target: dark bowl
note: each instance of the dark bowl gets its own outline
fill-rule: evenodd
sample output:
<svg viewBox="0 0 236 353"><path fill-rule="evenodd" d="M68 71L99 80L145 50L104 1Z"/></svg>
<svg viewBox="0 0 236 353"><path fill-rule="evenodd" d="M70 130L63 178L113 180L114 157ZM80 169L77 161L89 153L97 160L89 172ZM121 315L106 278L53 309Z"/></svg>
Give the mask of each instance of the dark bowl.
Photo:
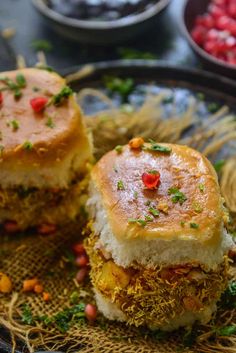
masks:
<svg viewBox="0 0 236 353"><path fill-rule="evenodd" d="M35 7L55 31L60 34L75 41L90 44L113 44L127 40L144 31L154 24L157 17L167 6L171 0L160 0L154 5L139 14L127 16L120 19L109 21L90 21L73 19L62 15L54 11L47 6L47 0L32 0Z"/></svg>
<svg viewBox="0 0 236 353"><path fill-rule="evenodd" d="M182 18L182 30L189 44L197 55L203 64L203 66L207 69L234 79L236 79L236 66L227 63L220 60L209 54L205 51L199 46L195 43L190 34L190 33L193 28L195 19L197 16L205 13L210 2L210 0L186 0L183 7Z"/></svg>

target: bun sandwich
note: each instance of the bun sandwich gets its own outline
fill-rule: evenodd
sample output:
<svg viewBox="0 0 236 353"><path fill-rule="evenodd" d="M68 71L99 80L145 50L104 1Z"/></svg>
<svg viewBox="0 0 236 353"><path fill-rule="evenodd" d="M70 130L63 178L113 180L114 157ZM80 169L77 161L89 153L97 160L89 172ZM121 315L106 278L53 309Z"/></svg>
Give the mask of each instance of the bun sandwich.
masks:
<svg viewBox="0 0 236 353"><path fill-rule="evenodd" d="M76 102L73 92L66 84L65 80L55 73L33 68L0 73L0 166L1 170L0 177L0 222L7 231L12 232L36 226L45 232L70 220L75 220L80 210L80 198L83 187L83 180L87 170L87 163L91 158L91 148L81 112Z"/></svg>
<svg viewBox="0 0 236 353"><path fill-rule="evenodd" d="M226 230L227 215L220 192L216 173L210 162L202 155L189 147L171 144L144 143L141 138L135 138L129 145L121 146L103 156L92 171L89 202L87 206L91 217L88 226L90 234L86 247L90 258L91 276L98 308L108 319L122 321L136 326L145 325L151 328L166 330L172 330L182 326L192 325L195 321L207 323L216 309L217 302L227 286L228 252L233 244L231 237Z"/></svg>

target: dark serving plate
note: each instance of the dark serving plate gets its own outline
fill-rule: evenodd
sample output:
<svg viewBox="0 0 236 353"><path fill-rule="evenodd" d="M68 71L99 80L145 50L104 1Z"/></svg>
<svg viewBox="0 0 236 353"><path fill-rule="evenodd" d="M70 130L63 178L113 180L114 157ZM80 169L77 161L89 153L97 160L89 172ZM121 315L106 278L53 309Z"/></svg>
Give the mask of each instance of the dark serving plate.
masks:
<svg viewBox="0 0 236 353"><path fill-rule="evenodd" d="M208 109L208 104L212 103L227 104L235 115L236 113L236 82L230 80L224 77L218 76L204 71L180 68L168 66L164 63L158 63L154 61L137 61L127 62L118 61L116 62L104 62L90 65L91 69L87 75L80 79L72 82L72 87L77 91L85 87L94 87L104 89L103 79L104 75L124 77L129 77L133 78L138 88L150 88L157 93L164 88L171 89L175 96L177 103L178 109L184 109L190 96L197 96L199 92L203 93L207 99L201 101L199 113L205 118L209 114ZM0 353L8 353L12 352L9 335L0 327ZM137 89L131 96L131 100L141 101L144 95L143 90ZM96 102L90 100L89 109L85 107L86 112L94 112L102 107ZM63 74L66 75L78 71L82 67L75 67L64 71ZM27 349L19 344L15 353L28 353ZM119 104L119 99L114 98ZM79 353L79 347L75 351Z"/></svg>
<svg viewBox="0 0 236 353"><path fill-rule="evenodd" d="M35 7L53 29L62 36L67 37L78 42L89 44L112 44L125 41L139 34L152 26L159 15L167 6L171 0L160 0L142 12L124 17L116 20L109 21L83 20L67 17L58 13L47 6L47 0L32 0L32 2Z"/></svg>

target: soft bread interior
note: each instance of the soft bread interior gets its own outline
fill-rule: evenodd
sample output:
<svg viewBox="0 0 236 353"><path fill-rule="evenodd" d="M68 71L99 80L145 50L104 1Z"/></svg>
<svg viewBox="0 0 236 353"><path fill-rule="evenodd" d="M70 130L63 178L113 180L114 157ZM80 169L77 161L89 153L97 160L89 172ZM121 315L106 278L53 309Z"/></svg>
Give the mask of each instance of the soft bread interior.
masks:
<svg viewBox="0 0 236 353"><path fill-rule="evenodd" d="M158 239L145 240L140 239L122 240L118 240L114 235L109 224L107 214L102 202L100 193L91 183L90 190L90 198L87 205L91 218L94 219L94 233L100 235L100 241L103 247L109 252L110 252L116 264L126 268L135 262L145 266L166 265L170 266L177 264L182 264L190 262L194 262L202 264L210 269L214 269L222 262L222 258L234 244L231 237L224 228L222 223L222 229L220 243L207 245L205 244L190 238L185 240L181 239L168 240Z"/></svg>

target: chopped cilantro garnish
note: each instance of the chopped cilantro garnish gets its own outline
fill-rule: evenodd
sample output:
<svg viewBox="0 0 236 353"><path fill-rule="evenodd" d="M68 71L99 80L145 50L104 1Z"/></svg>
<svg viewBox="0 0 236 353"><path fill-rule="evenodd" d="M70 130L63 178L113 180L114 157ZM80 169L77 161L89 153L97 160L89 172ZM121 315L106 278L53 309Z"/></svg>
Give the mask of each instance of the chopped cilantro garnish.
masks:
<svg viewBox="0 0 236 353"><path fill-rule="evenodd" d="M118 52L122 59L130 60L137 59L148 60L157 59L157 56L154 54L153 53L140 51L132 48L120 48L119 47Z"/></svg>
<svg viewBox="0 0 236 353"><path fill-rule="evenodd" d="M150 207L148 211L155 217L158 217L160 213L159 212L156 208L152 207Z"/></svg>
<svg viewBox="0 0 236 353"><path fill-rule="evenodd" d="M209 104L208 107L207 106L209 112L213 113L217 112L220 108L220 104L219 103L215 103L213 102Z"/></svg>
<svg viewBox="0 0 236 353"><path fill-rule="evenodd" d="M149 140L149 141L151 145L149 146L144 146L144 150L145 149L152 151L167 153L171 153L172 149L170 147L162 146L158 144L154 141L150 139Z"/></svg>
<svg viewBox="0 0 236 353"><path fill-rule="evenodd" d="M50 128L54 128L55 127L55 123L53 121L51 117L48 117L48 119L45 125L49 127Z"/></svg>
<svg viewBox="0 0 236 353"><path fill-rule="evenodd" d="M105 76L104 78L104 82L107 89L112 93L118 93L121 97L123 101L123 102L127 101L128 97L130 94L134 89L134 82L132 78L122 79L118 77L109 76Z"/></svg>
<svg viewBox="0 0 236 353"><path fill-rule="evenodd" d="M28 304L24 304L22 308L22 313L21 318L22 322L28 325L33 325L34 321L33 315L30 307Z"/></svg>
<svg viewBox="0 0 236 353"><path fill-rule="evenodd" d="M30 141L26 141L24 142L22 147L24 148L22 149L28 150L32 150L33 149L33 145Z"/></svg>
<svg viewBox="0 0 236 353"><path fill-rule="evenodd" d="M0 90L9 90L13 92L15 99L19 99L22 95L22 93L21 89L23 89L26 85L26 81L23 75L22 74L18 74L16 77L16 82L15 82L7 77L0 77L0 81L4 84L5 84L5 87Z"/></svg>
<svg viewBox="0 0 236 353"><path fill-rule="evenodd" d="M222 160L218 160L218 161L214 163L214 167L217 173L221 172L222 169L225 164L225 160L221 159Z"/></svg>
<svg viewBox="0 0 236 353"><path fill-rule="evenodd" d="M12 126L12 129L16 131L17 129L18 131L20 124L19 126L19 121L18 121L14 119L15 120L10 121L9 124L10 125Z"/></svg>
<svg viewBox="0 0 236 353"><path fill-rule="evenodd" d="M199 92L196 94L197 98L201 101L204 101L205 99L205 94L201 92Z"/></svg>
<svg viewBox="0 0 236 353"><path fill-rule="evenodd" d="M203 211L203 207L197 202L194 202L193 205L192 205L195 212L200 213Z"/></svg>
<svg viewBox="0 0 236 353"><path fill-rule="evenodd" d="M173 103L174 98L173 95L169 95L171 96L168 96L164 98L163 97L162 103L164 104L168 104Z"/></svg>
<svg viewBox="0 0 236 353"><path fill-rule="evenodd" d="M43 39L36 39L38 40L34 40L31 42L31 46L34 50L38 51L41 51L50 52L53 48L52 44L47 40Z"/></svg>
<svg viewBox="0 0 236 353"><path fill-rule="evenodd" d="M153 222L153 218L149 215L146 215L145 218L146 222Z"/></svg>
<svg viewBox="0 0 236 353"><path fill-rule="evenodd" d="M204 192L205 188L205 185L203 184L199 184L199 186L198 186L200 191L203 192Z"/></svg>
<svg viewBox="0 0 236 353"><path fill-rule="evenodd" d="M119 154L122 153L123 147L124 146L118 145L115 147L115 151Z"/></svg>
<svg viewBox="0 0 236 353"><path fill-rule="evenodd" d="M63 101L73 94L73 90L70 87L66 86L64 87L63 87L61 91L57 94L52 97L52 103L56 106L61 105Z"/></svg>
<svg viewBox="0 0 236 353"><path fill-rule="evenodd" d="M151 174L156 175L160 173L156 170L149 170L148 173Z"/></svg>
<svg viewBox="0 0 236 353"><path fill-rule="evenodd" d="M23 74L17 74L16 79L17 85L18 83L19 88L23 88L26 87L26 80Z"/></svg>
<svg viewBox="0 0 236 353"><path fill-rule="evenodd" d="M71 304L77 304L79 300L79 293L77 291L73 291L75 292L72 292L70 296L70 300Z"/></svg>
<svg viewBox="0 0 236 353"><path fill-rule="evenodd" d="M120 190L124 190L125 188L122 180L119 180L117 183L117 189Z"/></svg>
<svg viewBox="0 0 236 353"><path fill-rule="evenodd" d="M221 303L220 301L221 306L227 309L236 308L236 280L235 282L234 280L230 282L227 289L226 289L221 298Z"/></svg>
<svg viewBox="0 0 236 353"><path fill-rule="evenodd" d="M150 206L151 202L152 201L148 200L145 202L145 206Z"/></svg>
<svg viewBox="0 0 236 353"><path fill-rule="evenodd" d="M136 190L134 193L134 198L137 199L138 197L138 192Z"/></svg>
<svg viewBox="0 0 236 353"><path fill-rule="evenodd" d="M128 223L134 224L135 223L143 227L145 227L147 223L145 220L141 219L139 219L129 218L128 221Z"/></svg>
<svg viewBox="0 0 236 353"><path fill-rule="evenodd" d="M55 72L55 70L51 67L47 65L44 65L40 63L36 65L36 68L42 70L44 70L50 72Z"/></svg>
<svg viewBox="0 0 236 353"><path fill-rule="evenodd" d="M200 226L196 223L192 223L191 221L190 226L190 228L194 229L198 229L199 227Z"/></svg>
<svg viewBox="0 0 236 353"><path fill-rule="evenodd" d="M181 221L180 223L181 227L184 227L186 222L185 221Z"/></svg>
<svg viewBox="0 0 236 353"><path fill-rule="evenodd" d="M184 193L183 193L176 187L172 187L174 188L169 188L168 193L169 195L173 195L171 199L173 203L179 203L181 206L187 199L187 198Z"/></svg>
<svg viewBox="0 0 236 353"><path fill-rule="evenodd" d="M230 336L236 334L236 325L231 325L229 326L225 326L217 329L216 331L217 335L222 336Z"/></svg>

